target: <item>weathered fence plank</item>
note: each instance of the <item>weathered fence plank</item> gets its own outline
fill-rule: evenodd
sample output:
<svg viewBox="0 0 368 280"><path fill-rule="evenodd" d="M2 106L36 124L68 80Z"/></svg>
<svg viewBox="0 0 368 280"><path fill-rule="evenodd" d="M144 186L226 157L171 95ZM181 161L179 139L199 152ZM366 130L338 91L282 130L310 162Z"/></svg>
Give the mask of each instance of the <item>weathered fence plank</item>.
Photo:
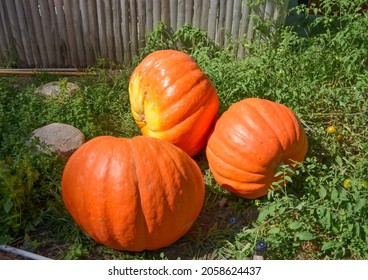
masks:
<svg viewBox="0 0 368 280"><path fill-rule="evenodd" d="M72 4L71 1L65 1L64 4L64 11L66 27L67 31L68 49L70 50L69 65L75 67L78 65L81 65L78 58L78 49L77 45L76 36L73 20Z"/></svg>
<svg viewBox="0 0 368 280"><path fill-rule="evenodd" d="M5 59L6 55L7 57L6 53L10 51L10 44L9 40L11 32L7 29L9 29L9 25L5 23L9 22L5 13L6 11L5 7L5 3L2 2L4 1L0 1L0 35L2 39L1 41L0 39L0 45L1 51L3 54Z"/></svg>
<svg viewBox="0 0 368 280"><path fill-rule="evenodd" d="M233 14L234 0L227 0L226 5L226 12L225 29L226 32L224 40L224 45L228 45L229 43L229 35L231 31L232 27L232 18Z"/></svg>
<svg viewBox="0 0 368 280"><path fill-rule="evenodd" d="M208 17L208 24L207 28L208 32L208 37L213 40L215 40L217 23L218 14L217 16L218 6L218 0L211 0L210 3L209 11L208 12L209 16Z"/></svg>
<svg viewBox="0 0 368 280"><path fill-rule="evenodd" d="M121 12L122 18L121 27L122 31L123 49L123 59L125 64L126 64L130 63L131 59L131 54L129 38L130 38L129 27L129 17L128 0L122 0L121 5Z"/></svg>
<svg viewBox="0 0 368 280"><path fill-rule="evenodd" d="M224 45L225 31L226 12L226 0L218 0L220 1L219 8L218 24L217 29L216 38L215 42L219 45L222 46Z"/></svg>
<svg viewBox="0 0 368 280"><path fill-rule="evenodd" d="M50 1L44 0L40 0L39 2L39 6L41 15L41 19L43 34L47 52L49 63L51 67L56 67L57 65L56 52L56 48L55 44L54 35L52 31L51 24L50 26L51 21L50 6L49 8Z"/></svg>
<svg viewBox="0 0 368 280"><path fill-rule="evenodd" d="M6 54L6 50L8 49L8 45L6 43L6 37L5 33L4 26L2 23L2 16L0 12L0 38L4 38L1 40L0 41L0 60L5 60ZM1 5L2 5L0 2L0 9L2 8Z"/></svg>
<svg viewBox="0 0 368 280"><path fill-rule="evenodd" d="M161 1L159 0L153 0L153 26L157 26L157 25L161 20Z"/></svg>
<svg viewBox="0 0 368 280"><path fill-rule="evenodd" d="M104 58L120 63L129 64L144 46L147 33L154 31L159 22L163 22L174 31L186 24L203 29L207 32L208 37L221 47L230 43L234 43L234 51L238 57L244 57L244 46L236 42L244 39L251 40L254 36L255 20L250 16L257 15L264 19L273 19L278 24L282 24L285 17L285 13L289 1L285 0L283 4L277 6L273 0L268 0L263 4L252 8L243 0L79 0L0 0L0 64L4 65L10 61L16 61L20 67L84 67L93 66L99 58Z"/></svg>
<svg viewBox="0 0 368 280"><path fill-rule="evenodd" d="M31 48L32 55L34 60L34 64L33 67L38 67L36 66L42 65L42 61L38 45L37 38L34 25L32 18L32 15L30 5L30 1L27 1L23 0L22 3L24 7L24 12L25 16L26 24L28 28L29 36L28 36Z"/></svg>
<svg viewBox="0 0 368 280"><path fill-rule="evenodd" d="M130 0L130 27L131 25L130 33L131 51L132 57L133 57L138 54L138 39L137 20L137 16L136 1L134 0Z"/></svg>
<svg viewBox="0 0 368 280"><path fill-rule="evenodd" d="M5 3L8 13L8 21L9 19L11 33L14 40L15 45L15 49L19 58L20 65L26 65L26 60L24 48L22 42L21 34L19 25L16 13L15 4L12 0L6 0Z"/></svg>
<svg viewBox="0 0 368 280"><path fill-rule="evenodd" d="M121 64L123 61L122 44L121 37L121 33L120 18L121 18L119 6L119 0L112 0L112 8L113 16L112 14L113 24L113 32L112 36L114 39L114 50L115 54L114 56L117 63Z"/></svg>
<svg viewBox="0 0 368 280"><path fill-rule="evenodd" d="M264 20L265 19L274 17L273 16L273 15L275 8L275 3L273 2L267 2L265 8Z"/></svg>
<svg viewBox="0 0 368 280"><path fill-rule="evenodd" d="M93 64L95 63L96 59L96 58L100 57L100 53L98 30L99 29L97 19L97 10L96 1L88 1L88 7L87 5L88 11L88 19L94 19L92 20L88 20L89 26L89 39L91 51L93 56L92 58Z"/></svg>
<svg viewBox="0 0 368 280"><path fill-rule="evenodd" d="M239 30L241 18L241 9L242 1L244 0L236 0L234 1L233 12L233 18L232 23L231 34L232 40L238 40L239 36Z"/></svg>
<svg viewBox="0 0 368 280"><path fill-rule="evenodd" d="M102 57L108 57L108 51L106 42L107 40L106 36L105 23L104 3L104 1L102 0L96 0L97 16L97 20L99 44L100 54L98 54Z"/></svg>
<svg viewBox="0 0 368 280"><path fill-rule="evenodd" d="M178 8L177 17L177 22L176 29L178 29L182 27L185 23L185 5L184 0L178 0L178 5L177 10Z"/></svg>
<svg viewBox="0 0 368 280"><path fill-rule="evenodd" d="M63 67L64 64L62 56L63 56L61 48L59 48L60 42L60 37L59 30L57 22L56 13L56 1L53 2L55 3L48 2L49 6L50 16L51 20L50 25L52 34L54 39L54 43L53 46L55 51L56 59L56 66L59 67Z"/></svg>
<svg viewBox="0 0 368 280"><path fill-rule="evenodd" d="M59 49L62 55L63 68L64 67L70 64L70 54L68 46L68 40L66 24L64 14L64 10L62 0L55 0L56 16L56 20L57 24L56 24L59 36L59 45L58 49Z"/></svg>
<svg viewBox="0 0 368 280"><path fill-rule="evenodd" d="M176 23L177 25L177 21L178 5L178 1L176 0L170 0L170 27L174 29L176 29L177 28Z"/></svg>
<svg viewBox="0 0 368 280"><path fill-rule="evenodd" d="M81 0L79 1L80 5L80 8L82 32L83 36L85 52L86 60L86 64L91 66L94 62L91 40L90 39L90 32L89 23L90 19L88 17L88 9L87 0Z"/></svg>
<svg viewBox="0 0 368 280"><path fill-rule="evenodd" d="M250 7L247 5L242 5L242 14L241 23L239 31L239 38L244 38L248 28L249 22ZM237 55L240 58L244 58L245 52L243 44L239 44L239 47Z"/></svg>
<svg viewBox="0 0 368 280"><path fill-rule="evenodd" d="M154 28L153 21L153 7L152 0L146 0L146 8L145 12L146 16L146 32L148 33L152 32Z"/></svg>
<svg viewBox="0 0 368 280"><path fill-rule="evenodd" d="M201 15L201 22L200 26L202 29L207 30L208 28L208 19L209 13L210 1L204 1L202 2Z"/></svg>
<svg viewBox="0 0 368 280"><path fill-rule="evenodd" d="M185 24L187 25L192 24L193 7L193 0L186 0L185 3Z"/></svg>
<svg viewBox="0 0 368 280"><path fill-rule="evenodd" d="M201 13L202 1L200 0L194 0L193 9L193 18L192 25L197 28L199 28L201 23Z"/></svg>
<svg viewBox="0 0 368 280"><path fill-rule="evenodd" d="M114 44L113 25L113 15L111 7L111 0L105 0L103 1L104 5L105 18L106 36L106 40L105 44L107 45L108 57L109 57L114 60L115 60L114 51Z"/></svg>
<svg viewBox="0 0 368 280"><path fill-rule="evenodd" d="M25 18L25 16L22 3L20 0L15 0L14 2L15 4L16 12L18 20L19 28L21 35L20 33L21 40L22 38L22 43L24 47L24 51L27 64L30 65L34 65L34 61L30 43L29 33Z"/></svg>
<svg viewBox="0 0 368 280"><path fill-rule="evenodd" d="M40 14L38 7L38 1L36 0L30 0L30 8L34 25L36 35L36 39L40 52L41 59L42 63L43 66L47 65L51 65L50 64L47 53L46 44L45 44L43 32L41 19Z"/></svg>
<svg viewBox="0 0 368 280"><path fill-rule="evenodd" d="M137 9L138 15L137 14L138 20L138 48L140 49L144 47L144 42L146 31L145 27L146 15L144 11L145 11L145 1L143 0L139 0L138 3Z"/></svg>
<svg viewBox="0 0 368 280"><path fill-rule="evenodd" d="M159 3L161 2L161 4L157 6L161 7L161 16L160 20L167 26L170 26L170 16L171 18L170 11L170 0L161 0L156 2Z"/></svg>

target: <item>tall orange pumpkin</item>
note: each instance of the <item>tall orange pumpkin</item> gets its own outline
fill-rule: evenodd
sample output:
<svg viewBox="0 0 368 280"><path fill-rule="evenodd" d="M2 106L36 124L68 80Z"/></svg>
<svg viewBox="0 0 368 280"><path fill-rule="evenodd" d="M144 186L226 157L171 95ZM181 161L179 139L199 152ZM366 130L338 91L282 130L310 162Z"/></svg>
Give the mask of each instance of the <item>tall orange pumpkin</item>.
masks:
<svg viewBox="0 0 368 280"><path fill-rule="evenodd" d="M182 52L174 50L160 50L150 54L136 67L131 76L129 86L129 90L132 114L143 135L154 137L167 141L179 147L192 156L199 152L205 145L209 133L213 127L216 120L219 106L219 102L216 90L212 83L190 56Z"/></svg>
<svg viewBox="0 0 368 280"><path fill-rule="evenodd" d="M62 178L62 195L66 208L79 226L97 242L118 250L138 251L158 249L171 244L184 235L190 228L200 213L204 199L204 181L200 169L193 159L183 151L171 144L161 140L143 136L138 136L131 139L108 136L99 136L85 143L73 154L66 164Z"/></svg>
<svg viewBox="0 0 368 280"><path fill-rule="evenodd" d="M219 185L228 190L242 197L252 199L266 195L272 183L281 179L280 177L276 178L275 175L281 165L285 164L294 169L298 166L292 163L303 161L308 148L307 137L300 121L288 107L278 103L264 99L256 98L248 98L234 104L220 117L208 142L206 153L210 169Z"/></svg>

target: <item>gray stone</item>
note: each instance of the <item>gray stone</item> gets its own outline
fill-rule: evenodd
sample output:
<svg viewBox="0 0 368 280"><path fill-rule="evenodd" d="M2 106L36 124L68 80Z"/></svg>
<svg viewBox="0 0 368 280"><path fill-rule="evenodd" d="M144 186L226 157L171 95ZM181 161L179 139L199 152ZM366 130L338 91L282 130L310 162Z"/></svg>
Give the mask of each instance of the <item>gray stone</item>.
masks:
<svg viewBox="0 0 368 280"><path fill-rule="evenodd" d="M75 91L79 89L79 86L73 83L60 81L59 82L55 81L54 82L50 82L43 85L42 85L36 89L36 94L41 94L48 97L49 96L57 96L62 92L67 95L72 95Z"/></svg>
<svg viewBox="0 0 368 280"><path fill-rule="evenodd" d="M85 141L85 137L83 133L78 129L72 126L67 124L57 123L53 123L37 129L32 132L32 138L38 138L41 145L38 146L38 149L46 152L51 152L56 153L59 157L67 159L71 156L73 152L77 150Z"/></svg>

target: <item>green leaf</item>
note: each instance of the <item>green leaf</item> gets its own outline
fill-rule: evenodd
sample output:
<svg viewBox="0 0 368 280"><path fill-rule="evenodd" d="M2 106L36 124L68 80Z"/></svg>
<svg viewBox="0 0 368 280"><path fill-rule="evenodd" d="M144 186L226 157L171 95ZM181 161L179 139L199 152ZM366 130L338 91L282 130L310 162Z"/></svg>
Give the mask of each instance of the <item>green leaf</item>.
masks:
<svg viewBox="0 0 368 280"><path fill-rule="evenodd" d="M343 164L342 160L340 156L336 156L336 160L335 158L337 164L340 166L343 166Z"/></svg>
<svg viewBox="0 0 368 280"><path fill-rule="evenodd" d="M269 214L269 209L263 209L259 214L257 220L261 222L265 220Z"/></svg>
<svg viewBox="0 0 368 280"><path fill-rule="evenodd" d="M13 203L11 198L9 198L3 206L6 213L9 213L14 204Z"/></svg>
<svg viewBox="0 0 368 280"><path fill-rule="evenodd" d="M284 179L289 182L292 183L292 180L290 176L286 175L285 177L284 175Z"/></svg>
<svg viewBox="0 0 368 280"><path fill-rule="evenodd" d="M338 197L338 193L336 188L334 187L332 187L331 196L331 200L335 202L336 202L336 201Z"/></svg>
<svg viewBox="0 0 368 280"><path fill-rule="evenodd" d="M361 197L355 205L354 208L354 212L358 212L365 206L366 202L366 200L362 198Z"/></svg>
<svg viewBox="0 0 368 280"><path fill-rule="evenodd" d="M326 189L322 186L320 186L319 193L320 196L323 200L324 196L325 198L327 194Z"/></svg>
<svg viewBox="0 0 368 280"><path fill-rule="evenodd" d="M298 229L299 228L304 224L300 222L295 221L297 222L293 222L289 224L289 228L292 229Z"/></svg>
<svg viewBox="0 0 368 280"><path fill-rule="evenodd" d="M313 234L308 231L300 231L295 234L295 237L301 240L311 240L315 238L315 236Z"/></svg>
<svg viewBox="0 0 368 280"><path fill-rule="evenodd" d="M271 204L269 208L269 213L271 217L275 216L276 206L275 202L274 204Z"/></svg>
<svg viewBox="0 0 368 280"><path fill-rule="evenodd" d="M278 177L284 174L284 172L285 171L281 170L277 172L276 173L274 176L274 177Z"/></svg>
<svg viewBox="0 0 368 280"><path fill-rule="evenodd" d="M324 242L321 248L322 251L325 251L334 247L335 246L335 242L331 241L326 241L328 242Z"/></svg>
<svg viewBox="0 0 368 280"><path fill-rule="evenodd" d="M331 212L328 210L327 210L324 216L323 223L324 224L326 229L329 229L331 226Z"/></svg>
<svg viewBox="0 0 368 280"><path fill-rule="evenodd" d="M281 207L279 208L278 209L278 214L281 215L285 212L286 208L287 207Z"/></svg>
<svg viewBox="0 0 368 280"><path fill-rule="evenodd" d="M304 208L304 203L303 202L299 204L298 204L295 208L299 210L302 210L303 206Z"/></svg>
<svg viewBox="0 0 368 280"><path fill-rule="evenodd" d="M268 232L268 234L276 234L280 232L280 228L276 227L271 228Z"/></svg>

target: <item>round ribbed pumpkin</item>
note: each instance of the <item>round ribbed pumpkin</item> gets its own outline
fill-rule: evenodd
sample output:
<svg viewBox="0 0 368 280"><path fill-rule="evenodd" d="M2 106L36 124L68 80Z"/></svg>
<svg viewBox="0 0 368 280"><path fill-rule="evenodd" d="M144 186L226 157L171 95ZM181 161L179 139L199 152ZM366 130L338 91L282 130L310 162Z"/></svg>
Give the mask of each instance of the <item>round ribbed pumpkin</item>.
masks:
<svg viewBox="0 0 368 280"><path fill-rule="evenodd" d="M174 50L160 50L150 54L136 67L131 76L129 86L129 91L132 114L143 135L154 137L167 141L179 147L192 156L199 152L205 145L209 133L212 129L217 117L219 102L216 90L212 83L190 56L182 52Z"/></svg>
<svg viewBox="0 0 368 280"><path fill-rule="evenodd" d="M199 167L191 157L180 149L165 141L144 136L138 136L131 139L108 136L99 136L83 144L71 157L66 164L62 178L62 195L66 208L79 226L97 242L118 250L137 251L158 249L171 244L184 235L190 228L200 213L204 199L204 181Z"/></svg>
<svg viewBox="0 0 368 280"><path fill-rule="evenodd" d="M278 103L264 99L256 98L248 98L234 104L219 118L207 144L206 153L210 169L217 183L229 191L245 198L253 199L266 195L272 183L283 178L275 176L281 165L287 164L294 169L299 165L294 163L303 161L308 147L306 134L300 121L288 107Z"/></svg>

